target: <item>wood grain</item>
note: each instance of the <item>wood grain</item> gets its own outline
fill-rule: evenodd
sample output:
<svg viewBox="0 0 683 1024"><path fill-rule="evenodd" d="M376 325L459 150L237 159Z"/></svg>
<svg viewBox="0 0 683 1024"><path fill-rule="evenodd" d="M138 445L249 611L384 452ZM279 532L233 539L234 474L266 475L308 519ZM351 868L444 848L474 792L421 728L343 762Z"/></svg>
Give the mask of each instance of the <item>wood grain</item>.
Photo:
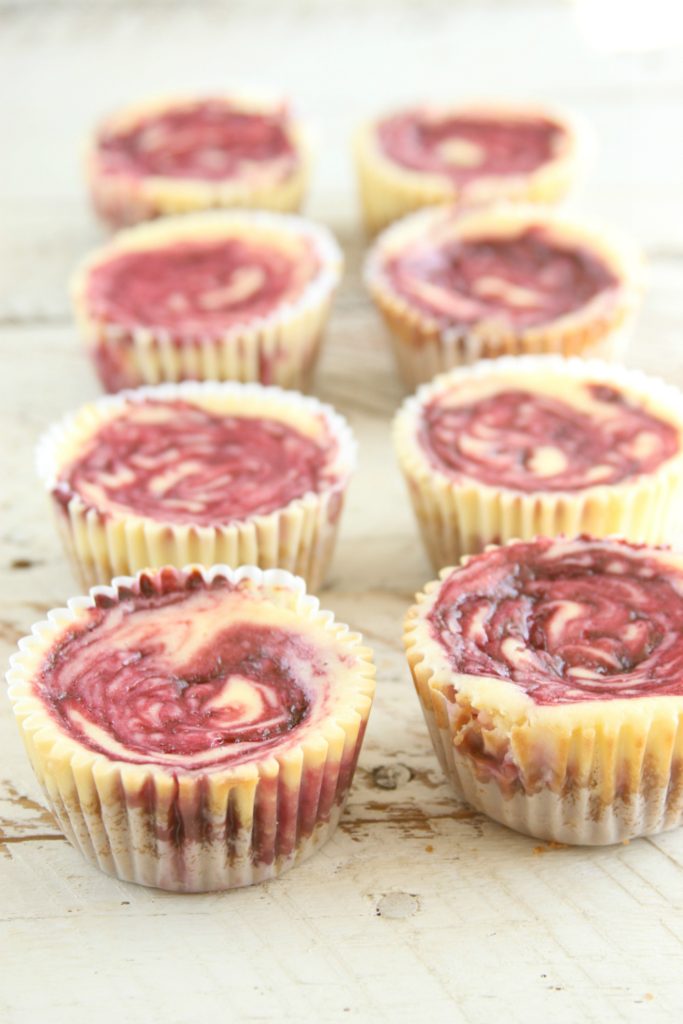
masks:
<svg viewBox="0 0 683 1024"><path fill-rule="evenodd" d="M53 418L99 392L71 324L65 282L75 262L102 234L84 204L78 165L78 143L98 113L140 94L259 81L287 89L314 120L320 141L311 212L339 232L348 264L315 391L347 414L361 442L360 460L324 605L364 633L378 656L378 696L350 803L337 835L319 855L278 882L230 894L182 898L114 882L86 866L61 836L44 804L22 749L4 696L0 705L0 867L3 962L0 986L0 1019L11 1024L221 1020L250 1021L367 1021L534 1022L674 1021L680 1017L683 938L683 832L596 851L542 845L507 831L454 801L439 773L400 652L401 619L413 593L432 575L417 538L390 447L389 421L402 396L379 323L359 283L364 240L359 227L347 143L357 118L414 96L465 95L536 96L575 107L594 122L601 152L575 203L637 237L650 256L649 292L629 361L683 384L683 218L679 215L683 154L678 127L683 96L683 64L678 53L608 55L591 52L577 32L570 5L551 3L335 3L83 4L0 4L0 135L6 140L0 184L0 433L3 455L0 497L0 647L6 659L21 634L75 589L32 472L36 437Z"/></svg>

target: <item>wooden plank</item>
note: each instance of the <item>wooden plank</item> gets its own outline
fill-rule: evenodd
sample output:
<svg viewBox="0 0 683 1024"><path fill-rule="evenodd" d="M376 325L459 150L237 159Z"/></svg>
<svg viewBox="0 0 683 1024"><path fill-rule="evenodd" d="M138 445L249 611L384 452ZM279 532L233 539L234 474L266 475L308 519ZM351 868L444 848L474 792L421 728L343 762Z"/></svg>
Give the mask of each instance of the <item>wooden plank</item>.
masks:
<svg viewBox="0 0 683 1024"><path fill-rule="evenodd" d="M70 322L65 282L76 259L102 236L83 203L76 152L79 140L98 112L139 93L250 81L261 67L265 84L287 88L315 120L322 141L310 211L337 229L347 254L347 276L336 307L316 391L348 415L362 446L325 604L365 634L378 655L378 695L351 800L337 835L316 857L278 882L243 892L183 898L117 883L87 867L61 836L44 806L4 697L0 703L0 871L3 960L0 1019L15 1024L162 1019L171 1024L202 1018L260 1021L415 1020L479 1022L672 1021L680 1016L683 889L683 833L673 833L608 850L555 849L509 832L454 801L439 773L400 650L401 619L414 591L431 577L390 451L389 421L402 396L381 329L359 283L364 241L359 231L347 145L352 126L362 114L414 96L454 94L535 95L573 105L593 119L602 138L602 155L576 204L630 229L651 255L650 288L630 361L683 385L681 346L683 225L674 212L683 175L683 153L675 131L683 90L683 65L676 54L605 56L586 50L565 4L434 3L329 5L207 4L14 5L0 38L0 134L8 139L0 185L0 342L5 368L0 377L0 435L3 449L0 536L0 651L6 660L18 637L50 607L64 602L75 588L32 472L35 439L52 419L99 392Z"/></svg>

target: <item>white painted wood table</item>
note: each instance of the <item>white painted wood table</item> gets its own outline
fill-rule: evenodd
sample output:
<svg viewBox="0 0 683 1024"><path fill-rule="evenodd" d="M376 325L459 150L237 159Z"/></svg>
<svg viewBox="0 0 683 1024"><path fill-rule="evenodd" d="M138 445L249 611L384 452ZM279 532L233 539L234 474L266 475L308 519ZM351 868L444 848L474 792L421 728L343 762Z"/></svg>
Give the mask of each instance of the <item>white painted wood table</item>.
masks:
<svg viewBox="0 0 683 1024"><path fill-rule="evenodd" d="M86 866L59 833L32 776L4 695L0 707L0 1020L8 1024L112 1022L415 1020L482 1022L680 1021L683 1002L683 831L606 850L552 848L507 831L453 801L435 762L400 650L401 619L413 593L432 575L415 533L390 446L388 422L402 396L379 325L360 284L361 238L348 153L348 135L357 119L392 102L443 95L539 97L573 106L593 120L601 152L575 204L633 233L650 255L650 288L630 361L683 385L683 220L681 216L683 63L680 53L598 54L579 35L571 6L564 3L240 3L8 3L0 1L0 242L1 640L4 661L29 625L76 590L33 476L32 449L48 421L99 392L71 324L64 283L75 260L101 236L83 199L78 163L78 143L98 113L141 94L256 82L286 89L312 118L319 134L318 166L309 211L336 229L348 255L348 270L329 334L316 391L348 415L361 443L360 462L324 604L364 633L377 654L379 683L376 704L349 805L337 835L320 854L278 882L230 894L180 897L117 883Z"/></svg>

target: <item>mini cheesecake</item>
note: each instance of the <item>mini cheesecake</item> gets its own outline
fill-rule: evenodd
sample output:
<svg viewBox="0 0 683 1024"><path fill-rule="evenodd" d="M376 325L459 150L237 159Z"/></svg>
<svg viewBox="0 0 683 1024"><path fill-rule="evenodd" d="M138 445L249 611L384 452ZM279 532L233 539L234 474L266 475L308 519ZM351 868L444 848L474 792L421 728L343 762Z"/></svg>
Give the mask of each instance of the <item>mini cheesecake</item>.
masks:
<svg viewBox="0 0 683 1024"><path fill-rule="evenodd" d="M441 579L428 585L406 617L405 643L413 678L438 757L458 796L501 823L538 838L576 844L609 844L679 826L683 813L683 557L665 549L633 545L615 539L595 540L584 536L578 539L538 539L490 549L442 572Z"/></svg>
<svg viewBox="0 0 683 1024"><path fill-rule="evenodd" d="M442 371L483 358L532 353L617 355L640 298L640 260L629 244L593 227L569 219L550 210L519 203L463 212L444 207L421 211L392 226L380 236L367 258L365 282L389 329L399 370L407 386L412 388Z"/></svg>
<svg viewBox="0 0 683 1024"><path fill-rule="evenodd" d="M345 420L330 407L295 393L254 385L189 382L125 392L86 405L48 430L38 446L38 472L52 500L58 526L74 568L85 585L109 582L113 576L170 564L180 567L190 562L284 568L304 577L312 590L320 587L332 555L345 494L355 463L355 442Z"/></svg>
<svg viewBox="0 0 683 1024"><path fill-rule="evenodd" d="M289 212L299 210L308 184L309 156L303 130L284 101L230 96L164 99L127 108L107 118L97 129L86 151L86 173L94 206L98 214L113 227L120 227L161 216L219 207L247 207Z"/></svg>
<svg viewBox="0 0 683 1024"><path fill-rule="evenodd" d="M587 133L578 129L574 119L540 108L473 105L453 108L426 106L401 110L364 125L357 134L355 151L360 194L367 229L373 233L419 207L443 203L455 203L464 207L506 200L554 203L564 196L577 176L581 161L579 140Z"/></svg>
<svg viewBox="0 0 683 1024"><path fill-rule="evenodd" d="M146 384L193 379L241 380L305 389L310 384L332 300L341 275L342 255L336 242L327 229L293 216L250 211L220 211L166 219L120 232L111 243L88 256L73 278L72 293L75 315L101 383L110 392Z"/></svg>
<svg viewBox="0 0 683 1024"><path fill-rule="evenodd" d="M193 567L181 571L169 568L117 580L53 612L22 641L8 674L10 699L33 767L63 832L91 863L119 879L181 892L227 889L274 877L312 853L333 833L349 790L372 701L374 669L370 650L305 592L303 582L282 571Z"/></svg>
<svg viewBox="0 0 683 1024"><path fill-rule="evenodd" d="M395 447L425 544L436 570L484 548L487 544L542 535L590 533L595 536L620 534L636 542L657 543L673 539L683 505L683 394L676 388L636 371L595 360L549 356L529 356L485 361L441 375L404 403L394 422Z"/></svg>

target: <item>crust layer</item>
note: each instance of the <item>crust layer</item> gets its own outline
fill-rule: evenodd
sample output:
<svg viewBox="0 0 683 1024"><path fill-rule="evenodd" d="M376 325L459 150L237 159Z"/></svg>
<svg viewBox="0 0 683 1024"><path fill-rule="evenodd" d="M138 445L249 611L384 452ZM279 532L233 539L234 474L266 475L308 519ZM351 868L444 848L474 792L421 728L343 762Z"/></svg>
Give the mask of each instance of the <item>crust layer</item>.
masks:
<svg viewBox="0 0 683 1024"><path fill-rule="evenodd" d="M180 892L222 890L273 878L313 853L334 831L350 787L374 694L374 669L371 652L360 643L362 638L321 610L315 598L306 595L303 582L278 569L264 573L250 566L234 572L223 565L207 569L192 565L181 572L171 569L115 580L110 587L93 589L88 597L72 599L67 608L55 610L22 641L8 673L10 698L32 766L63 832L88 861L118 879ZM349 648L348 677L339 685L333 710L317 726L302 730L295 743L290 737L281 754L276 750L260 761L222 770L179 773L152 764L139 766L113 761L84 747L61 731L33 690L34 675L53 643L97 601L116 600L142 586L167 588L201 578L209 585L218 576L257 590L263 599L292 610L309 622L314 622L337 643Z"/></svg>

